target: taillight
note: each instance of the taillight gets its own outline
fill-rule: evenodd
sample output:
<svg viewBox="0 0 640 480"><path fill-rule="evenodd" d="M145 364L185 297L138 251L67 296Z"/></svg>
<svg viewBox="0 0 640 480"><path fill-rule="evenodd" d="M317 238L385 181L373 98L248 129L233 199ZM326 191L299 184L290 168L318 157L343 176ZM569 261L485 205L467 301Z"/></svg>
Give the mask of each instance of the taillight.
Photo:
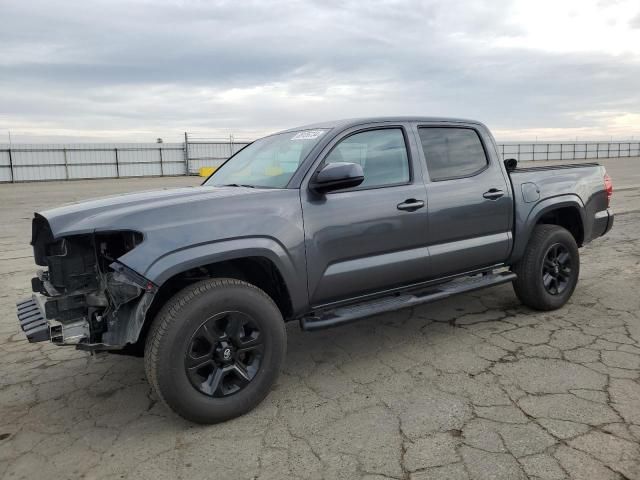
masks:
<svg viewBox="0 0 640 480"><path fill-rule="evenodd" d="M613 192L613 186L611 177L606 173L605 172L604 179L604 185L607 196L607 207L609 206L610 202Z"/></svg>

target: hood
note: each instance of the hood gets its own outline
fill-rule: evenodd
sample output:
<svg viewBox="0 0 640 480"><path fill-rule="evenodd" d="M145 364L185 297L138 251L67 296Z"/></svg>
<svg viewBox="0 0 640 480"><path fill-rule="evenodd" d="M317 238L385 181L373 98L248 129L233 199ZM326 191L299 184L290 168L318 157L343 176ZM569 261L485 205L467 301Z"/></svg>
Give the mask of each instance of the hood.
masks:
<svg viewBox="0 0 640 480"><path fill-rule="evenodd" d="M275 191L242 187L220 187L199 186L193 187L165 189L118 195L74 203L43 211L37 214L47 220L54 238L71 235L91 233L95 231L124 230L136 230L144 232L151 216L157 224L159 214L167 220L196 215L201 207L209 209L213 201L232 201L244 197L250 197Z"/></svg>
<svg viewBox="0 0 640 480"><path fill-rule="evenodd" d="M159 285L181 268L232 255L270 255L294 265L289 255L299 256L298 264L304 265L304 237L300 189L267 189L240 187L219 187L201 186L197 187L151 191L115 196L77 203L44 211L36 215L33 224L32 242L37 263L45 257L44 247L58 238L97 233L135 231L143 235L140 242L120 256L116 255L122 248L114 244L114 259L146 278Z"/></svg>

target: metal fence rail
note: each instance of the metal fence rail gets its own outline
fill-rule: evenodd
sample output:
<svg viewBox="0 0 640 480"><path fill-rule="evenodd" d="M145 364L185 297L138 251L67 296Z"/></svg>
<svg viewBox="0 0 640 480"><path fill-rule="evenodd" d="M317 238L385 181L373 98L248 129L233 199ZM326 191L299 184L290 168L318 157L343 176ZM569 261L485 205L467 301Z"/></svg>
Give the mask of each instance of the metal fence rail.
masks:
<svg viewBox="0 0 640 480"><path fill-rule="evenodd" d="M201 167L217 167L238 151L246 146L251 140L235 140L233 136L223 140L214 140L196 137L190 137L185 133L185 152L187 159L187 169L189 173L197 173Z"/></svg>
<svg viewBox="0 0 640 480"><path fill-rule="evenodd" d="M171 176L197 174L201 166L218 166L237 151L247 145L250 141L234 141L233 137L223 140L193 140L185 134L185 143L175 143L69 144L0 144L0 182L13 182L131 177L142 176Z"/></svg>
<svg viewBox="0 0 640 480"><path fill-rule="evenodd" d="M184 145L178 144L79 144L57 145L22 145L0 146L0 182L10 182L129 177L144 176L185 175Z"/></svg>
<svg viewBox="0 0 640 480"><path fill-rule="evenodd" d="M504 158L514 158L520 161L563 160L578 160L608 158L631 157L640 156L640 142L617 141L615 142L536 142L530 143L512 142L498 143L498 149Z"/></svg>
<svg viewBox="0 0 640 480"><path fill-rule="evenodd" d="M232 136L227 139L210 139L193 137L186 134L184 143L61 144L39 145L15 144L0 144L0 182L12 182L154 176L170 176L196 174L200 167L216 167L251 141L235 140ZM617 141L613 142L504 142L498 144L498 149L504 158L515 158L522 161L559 160L578 160L640 156L640 142Z"/></svg>

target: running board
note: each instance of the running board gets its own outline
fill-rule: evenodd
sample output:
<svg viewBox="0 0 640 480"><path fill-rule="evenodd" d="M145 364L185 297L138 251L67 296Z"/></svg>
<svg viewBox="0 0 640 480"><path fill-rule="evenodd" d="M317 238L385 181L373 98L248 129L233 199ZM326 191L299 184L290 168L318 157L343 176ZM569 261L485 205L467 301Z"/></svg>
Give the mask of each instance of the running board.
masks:
<svg viewBox="0 0 640 480"><path fill-rule="evenodd" d="M453 295L511 282L516 279L516 274L508 271L498 273L482 274L471 277L464 277L445 283L412 292L407 292L380 298L357 304L319 312L315 315L304 316L300 320L301 329L307 331L314 331L340 325L365 317L436 301Z"/></svg>

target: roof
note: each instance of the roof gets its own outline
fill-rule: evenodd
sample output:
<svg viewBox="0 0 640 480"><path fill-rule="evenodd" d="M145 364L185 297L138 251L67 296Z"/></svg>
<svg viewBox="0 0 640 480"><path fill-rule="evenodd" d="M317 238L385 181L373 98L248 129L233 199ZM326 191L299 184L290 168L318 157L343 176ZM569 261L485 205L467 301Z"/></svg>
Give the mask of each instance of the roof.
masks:
<svg viewBox="0 0 640 480"><path fill-rule="evenodd" d="M321 122L305 125L283 130L276 133L283 133L302 130L328 128L339 128L344 129L363 124L371 123L400 122L439 122L462 123L468 123L481 124L480 122L473 120L448 117L410 116L389 116L387 117L368 117L345 119Z"/></svg>

